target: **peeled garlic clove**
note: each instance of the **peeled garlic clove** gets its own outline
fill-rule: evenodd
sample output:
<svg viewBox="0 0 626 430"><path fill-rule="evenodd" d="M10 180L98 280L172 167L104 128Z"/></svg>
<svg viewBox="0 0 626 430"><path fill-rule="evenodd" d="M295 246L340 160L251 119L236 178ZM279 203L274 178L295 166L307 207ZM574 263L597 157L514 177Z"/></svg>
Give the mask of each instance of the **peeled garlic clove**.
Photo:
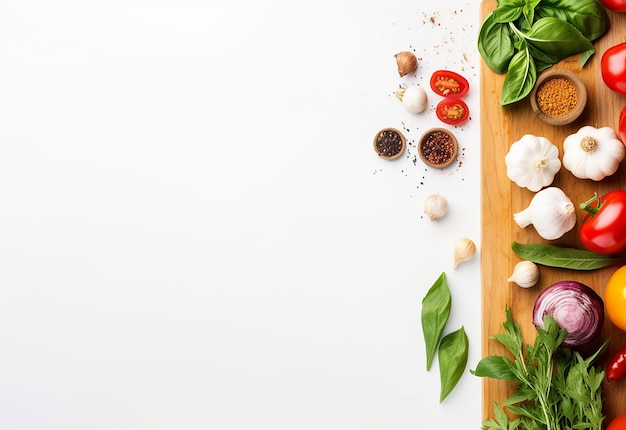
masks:
<svg viewBox="0 0 626 430"><path fill-rule="evenodd" d="M412 53L408 51L402 51L394 55L396 59L398 70L400 77L402 77L408 74L416 71L418 64L416 56Z"/></svg>
<svg viewBox="0 0 626 430"><path fill-rule="evenodd" d="M476 252L476 246L474 242L470 239L466 238L461 238L456 240L453 251L454 261L453 268L456 268L458 264L462 262L467 261L473 258Z"/></svg>
<svg viewBox="0 0 626 430"><path fill-rule="evenodd" d="M434 194L427 197L424 203L424 211L431 221L435 221L440 218L444 216L447 212L448 208L448 203L447 199L439 194Z"/></svg>
<svg viewBox="0 0 626 430"><path fill-rule="evenodd" d="M534 263L530 261L524 261L518 262L514 268L512 275L508 278L508 282L512 282L523 288L530 288L536 285L538 281L539 277L539 271L538 266Z"/></svg>

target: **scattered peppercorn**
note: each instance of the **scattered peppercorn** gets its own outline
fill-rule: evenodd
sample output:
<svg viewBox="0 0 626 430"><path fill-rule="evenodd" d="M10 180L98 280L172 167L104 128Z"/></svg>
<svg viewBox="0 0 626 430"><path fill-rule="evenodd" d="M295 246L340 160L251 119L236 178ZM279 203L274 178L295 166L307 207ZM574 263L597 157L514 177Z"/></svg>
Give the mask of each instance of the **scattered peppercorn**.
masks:
<svg viewBox="0 0 626 430"><path fill-rule="evenodd" d="M374 144L376 152L383 158L390 158L399 156L404 149L404 138L398 130L388 128L380 131L376 136Z"/></svg>
<svg viewBox="0 0 626 430"><path fill-rule="evenodd" d="M455 144L451 136L446 132L442 130L435 130L427 135L420 144L420 151L425 160L435 165L443 165L449 162L452 158L455 152Z"/></svg>
<svg viewBox="0 0 626 430"><path fill-rule="evenodd" d="M556 117L565 115L571 112L577 104L578 98L578 94L575 86L572 82L565 78L557 77L545 81L537 91L537 102L542 112L549 116Z"/></svg>

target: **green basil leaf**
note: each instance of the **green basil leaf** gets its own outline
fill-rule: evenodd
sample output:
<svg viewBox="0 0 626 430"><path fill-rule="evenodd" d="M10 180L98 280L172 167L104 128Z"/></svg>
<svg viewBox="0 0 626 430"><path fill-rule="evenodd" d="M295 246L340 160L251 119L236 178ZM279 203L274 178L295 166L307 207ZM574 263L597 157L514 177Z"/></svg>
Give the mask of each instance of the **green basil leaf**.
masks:
<svg viewBox="0 0 626 430"><path fill-rule="evenodd" d="M483 22L480 29L478 37L478 50L488 67L493 71L500 74L505 73L515 52L513 44L513 36L510 28L508 24L499 23L495 21L494 13L492 12Z"/></svg>
<svg viewBox="0 0 626 430"><path fill-rule="evenodd" d="M515 241L511 245L513 251L522 259L546 266L560 268L576 270L593 270L603 268L617 263L620 259L614 256L594 253L590 251L573 248L569 248L546 244L521 244Z"/></svg>
<svg viewBox="0 0 626 430"><path fill-rule="evenodd" d="M444 329L450 315L452 298L444 272L436 281L430 288L422 301L421 320L426 352L426 369L429 370L431 366Z"/></svg>
<svg viewBox="0 0 626 430"><path fill-rule="evenodd" d="M504 81L500 103L504 105L513 103L523 99L532 91L537 79L537 75L535 63L528 49L524 49L515 54L510 62L508 71Z"/></svg>
<svg viewBox="0 0 626 430"><path fill-rule="evenodd" d="M500 23L507 23L515 21L519 19L523 15L524 7L526 2L523 0L510 0L506 2L501 2L498 6L494 11L494 18L495 22Z"/></svg>
<svg viewBox="0 0 626 430"><path fill-rule="evenodd" d="M550 58L555 63L571 55L585 51L594 49L592 42L588 39L575 27L567 22L557 18L551 17L545 17L537 20L529 31L523 34L524 37L531 51L531 55L536 56L539 51L543 57L538 57L545 61L545 58Z"/></svg>
<svg viewBox="0 0 626 430"><path fill-rule="evenodd" d="M595 49L589 49L581 52L580 63L580 67L582 67L586 65L586 64L589 60L595 53Z"/></svg>
<svg viewBox="0 0 626 430"><path fill-rule="evenodd" d="M515 365L511 360L503 356L488 356L481 359L477 365L475 370L471 371L472 374L479 377L486 377L499 380L514 381L519 380L513 369Z"/></svg>
<svg viewBox="0 0 626 430"><path fill-rule="evenodd" d="M605 8L598 0L541 0L535 10L536 18L553 17L568 22L575 27L588 39L592 41L600 37L608 30L610 23L608 15Z"/></svg>
<svg viewBox="0 0 626 430"><path fill-rule="evenodd" d="M463 326L457 330L445 336L441 341L438 352L441 386L440 403L450 394L457 384L463 374L467 364L469 345L469 341Z"/></svg>

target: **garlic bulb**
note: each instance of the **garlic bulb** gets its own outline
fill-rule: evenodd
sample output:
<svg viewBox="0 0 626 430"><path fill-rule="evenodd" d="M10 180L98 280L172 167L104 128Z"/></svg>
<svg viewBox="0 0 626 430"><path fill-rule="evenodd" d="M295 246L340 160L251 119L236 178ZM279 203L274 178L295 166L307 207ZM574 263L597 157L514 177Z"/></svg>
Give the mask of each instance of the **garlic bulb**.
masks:
<svg viewBox="0 0 626 430"><path fill-rule="evenodd" d="M576 222L576 215L574 205L561 189L556 187L548 187L538 192L532 199L528 207L522 211L514 214L514 220L520 228L524 228L532 224L540 236L547 240L554 240L559 238L572 229Z"/></svg>
<svg viewBox="0 0 626 430"><path fill-rule="evenodd" d="M427 104L427 95L424 89L418 86L409 86L409 87L401 89L396 92L396 96L402 103L408 112L415 113L415 114L423 112L426 108Z"/></svg>
<svg viewBox="0 0 626 430"><path fill-rule="evenodd" d="M471 239L465 238L456 239L453 250L454 263L453 268L456 268L458 264L462 262L467 261L473 258L476 252L476 245Z"/></svg>
<svg viewBox="0 0 626 430"><path fill-rule="evenodd" d="M418 64L416 56L412 53L408 51L401 51L394 56L396 60L399 76L402 77L408 74L416 71Z"/></svg>
<svg viewBox="0 0 626 430"><path fill-rule="evenodd" d="M588 179L599 181L615 173L626 154L626 149L624 145L618 138L614 130L609 127L595 128L591 126L583 126L578 132L567 137L563 144L564 151L563 166L579 179Z"/></svg>
<svg viewBox="0 0 626 430"><path fill-rule="evenodd" d="M517 263L513 270L512 275L508 278L508 282L512 282L523 288L529 288L534 286L537 284L539 277L539 271L538 266L534 263L530 261L525 260Z"/></svg>
<svg viewBox="0 0 626 430"><path fill-rule="evenodd" d="M526 134L519 140L513 143L505 157L505 163L507 167L507 176L519 186L528 188L531 191L536 192L552 183L556 174L561 169L561 162L558 157L558 148L545 137L540 137L529 134Z"/></svg>
<svg viewBox="0 0 626 430"><path fill-rule="evenodd" d="M448 203L447 199L439 194L434 194L427 197L424 203L424 211L427 215L431 221L435 221L443 216L447 213L448 207Z"/></svg>

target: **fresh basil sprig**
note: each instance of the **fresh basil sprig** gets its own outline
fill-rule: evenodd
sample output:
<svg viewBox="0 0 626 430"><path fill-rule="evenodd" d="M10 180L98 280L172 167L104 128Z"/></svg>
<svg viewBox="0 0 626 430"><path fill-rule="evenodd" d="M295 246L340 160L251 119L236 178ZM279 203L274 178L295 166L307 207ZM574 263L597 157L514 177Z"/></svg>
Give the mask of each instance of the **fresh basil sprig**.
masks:
<svg viewBox="0 0 626 430"><path fill-rule="evenodd" d="M546 266L560 268L576 270L594 270L610 266L620 261L620 257L595 253L590 251L573 248L562 247L546 244L522 244L514 241L511 246L513 251L522 259Z"/></svg>
<svg viewBox="0 0 626 430"><path fill-rule="evenodd" d="M421 319L426 351L426 369L429 371L436 352L444 329L450 315L451 307L451 295L444 271L430 288L422 301Z"/></svg>
<svg viewBox="0 0 626 430"><path fill-rule="evenodd" d="M537 79L537 74L571 55L581 53L580 63L583 67L595 51L592 42L606 32L609 26L609 18L603 5L597 0L499 0L496 8L483 21L478 36L478 50L488 67L498 74L506 73L500 101L502 105L514 103L526 97L532 91Z"/></svg>

